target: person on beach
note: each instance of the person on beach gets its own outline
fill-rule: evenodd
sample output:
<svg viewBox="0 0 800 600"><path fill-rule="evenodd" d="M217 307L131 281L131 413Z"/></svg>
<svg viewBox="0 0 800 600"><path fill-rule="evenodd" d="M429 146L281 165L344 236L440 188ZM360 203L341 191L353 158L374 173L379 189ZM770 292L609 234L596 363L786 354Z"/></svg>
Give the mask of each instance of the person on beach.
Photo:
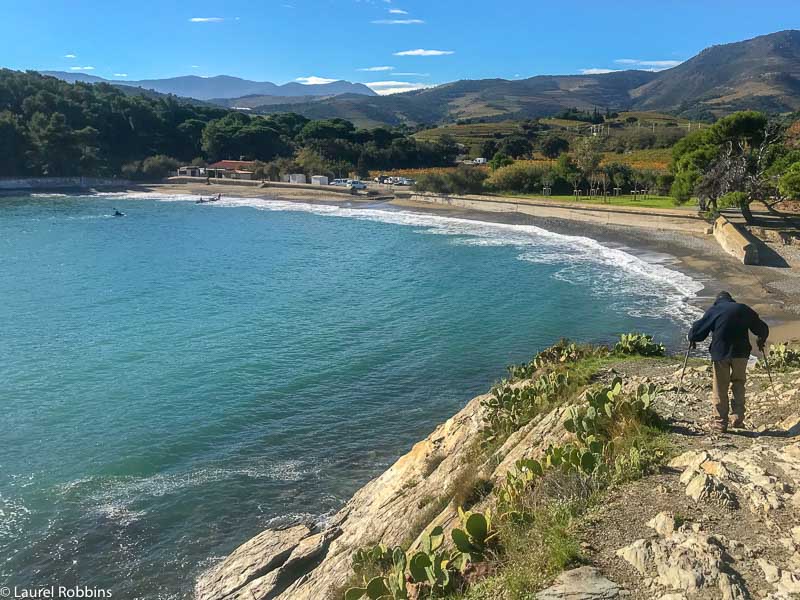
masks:
<svg viewBox="0 0 800 600"><path fill-rule="evenodd" d="M749 331L757 337L757 344L762 353L769 334L769 327L752 308L744 304L736 302L728 292L723 291L718 294L714 303L699 320L692 325L688 335L691 348L696 348L696 343L703 341L713 332L713 338L710 347L710 352L713 363L713 379L712 402L716 412L713 428L716 432L725 433L729 427L729 412L733 421L731 425L734 429L743 427L745 412L745 394L746 368L752 348L749 339ZM729 409L729 391L732 387L733 398Z"/></svg>

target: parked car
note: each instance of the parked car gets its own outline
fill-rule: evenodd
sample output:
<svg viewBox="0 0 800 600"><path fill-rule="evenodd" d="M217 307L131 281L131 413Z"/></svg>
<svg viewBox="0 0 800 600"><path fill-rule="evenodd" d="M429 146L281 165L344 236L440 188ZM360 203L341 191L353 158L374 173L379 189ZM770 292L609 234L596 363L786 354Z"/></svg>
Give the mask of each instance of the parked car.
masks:
<svg viewBox="0 0 800 600"><path fill-rule="evenodd" d="M363 182L359 180L347 180L347 185L350 189L359 190L367 189L367 185Z"/></svg>
<svg viewBox="0 0 800 600"><path fill-rule="evenodd" d="M347 187L349 183L349 180L345 179L334 179L330 184L330 185L342 187Z"/></svg>

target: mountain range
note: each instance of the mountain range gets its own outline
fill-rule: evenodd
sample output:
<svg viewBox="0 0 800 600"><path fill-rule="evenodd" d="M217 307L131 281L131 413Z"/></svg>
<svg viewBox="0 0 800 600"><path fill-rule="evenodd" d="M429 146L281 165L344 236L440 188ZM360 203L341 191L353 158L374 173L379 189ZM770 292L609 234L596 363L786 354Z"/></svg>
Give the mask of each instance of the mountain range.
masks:
<svg viewBox="0 0 800 600"><path fill-rule="evenodd" d="M312 118L342 117L363 126L406 123L440 123L476 118L492 120L521 119L549 116L566 108L628 110L655 110L669 112L692 118L712 118L743 109L755 109L778 113L800 110L800 30L787 30L735 43L713 46L675 67L657 72L633 70L587 75L540 76L519 80L490 79L458 81L428 89L381 97L358 97L349 94L315 101L288 105L275 104L253 107L257 112L270 113L291 110Z"/></svg>
<svg viewBox="0 0 800 600"><path fill-rule="evenodd" d="M296 112L311 118L344 118L364 127L383 125L444 123L464 119L506 120L549 116L566 108L665 111L692 118L714 118L740 109L756 109L776 113L800 110L800 30L786 30L735 43L713 46L675 67L657 72L634 70L578 75L546 75L518 80L490 79L458 81L426 89L379 97L365 85L343 81L320 85L285 84L280 86L269 82L255 82L227 76L204 78L191 76L160 80L109 82L121 86L132 86L209 101L226 107L245 109L258 113ZM105 80L84 74L47 72L63 79L96 82Z"/></svg>
<svg viewBox="0 0 800 600"><path fill-rule="evenodd" d="M52 76L71 83L78 81L89 83L105 83L154 91L163 94L169 94L206 101L218 100L220 104L225 104L227 100L250 96L273 97L327 97L345 93L370 96L376 96L375 92L364 84L339 81L322 84L304 84L292 82L281 85L270 82L258 82L225 75L211 77L185 76L170 78L134 81L124 80L110 80L84 73L53 71L43 71L42 74Z"/></svg>

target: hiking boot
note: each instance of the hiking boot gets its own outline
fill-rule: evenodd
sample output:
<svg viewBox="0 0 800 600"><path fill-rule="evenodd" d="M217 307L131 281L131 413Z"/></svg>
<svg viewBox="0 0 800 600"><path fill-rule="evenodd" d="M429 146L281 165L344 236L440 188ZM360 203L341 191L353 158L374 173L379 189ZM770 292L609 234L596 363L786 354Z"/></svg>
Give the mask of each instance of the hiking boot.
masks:
<svg viewBox="0 0 800 600"><path fill-rule="evenodd" d="M715 434L723 434L727 433L728 427L726 423L716 422L711 425L710 429L710 433Z"/></svg>
<svg viewBox="0 0 800 600"><path fill-rule="evenodd" d="M736 417L731 425L732 428L739 429L743 429L744 427L744 417Z"/></svg>

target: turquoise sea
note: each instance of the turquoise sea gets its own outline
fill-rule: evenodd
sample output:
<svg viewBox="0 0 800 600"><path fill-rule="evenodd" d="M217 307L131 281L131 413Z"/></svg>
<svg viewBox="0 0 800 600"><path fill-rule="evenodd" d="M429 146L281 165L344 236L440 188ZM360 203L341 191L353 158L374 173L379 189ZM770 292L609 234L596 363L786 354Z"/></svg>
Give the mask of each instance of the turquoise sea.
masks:
<svg viewBox="0 0 800 600"><path fill-rule="evenodd" d="M343 208L260 200L225 199L216 205L195 205L192 198L121 195L75 196L38 194L0 198L0 586L85 585L111 588L117 598L188 598L197 573L264 528L297 519L321 520L472 397L487 390L509 363L524 361L562 336L601 343L631 329L652 332L674 349L683 338L686 301L703 286L672 269L665 258L606 247L590 239L558 235L531 226L496 224L376 208ZM114 206L128 216L111 218Z"/></svg>

